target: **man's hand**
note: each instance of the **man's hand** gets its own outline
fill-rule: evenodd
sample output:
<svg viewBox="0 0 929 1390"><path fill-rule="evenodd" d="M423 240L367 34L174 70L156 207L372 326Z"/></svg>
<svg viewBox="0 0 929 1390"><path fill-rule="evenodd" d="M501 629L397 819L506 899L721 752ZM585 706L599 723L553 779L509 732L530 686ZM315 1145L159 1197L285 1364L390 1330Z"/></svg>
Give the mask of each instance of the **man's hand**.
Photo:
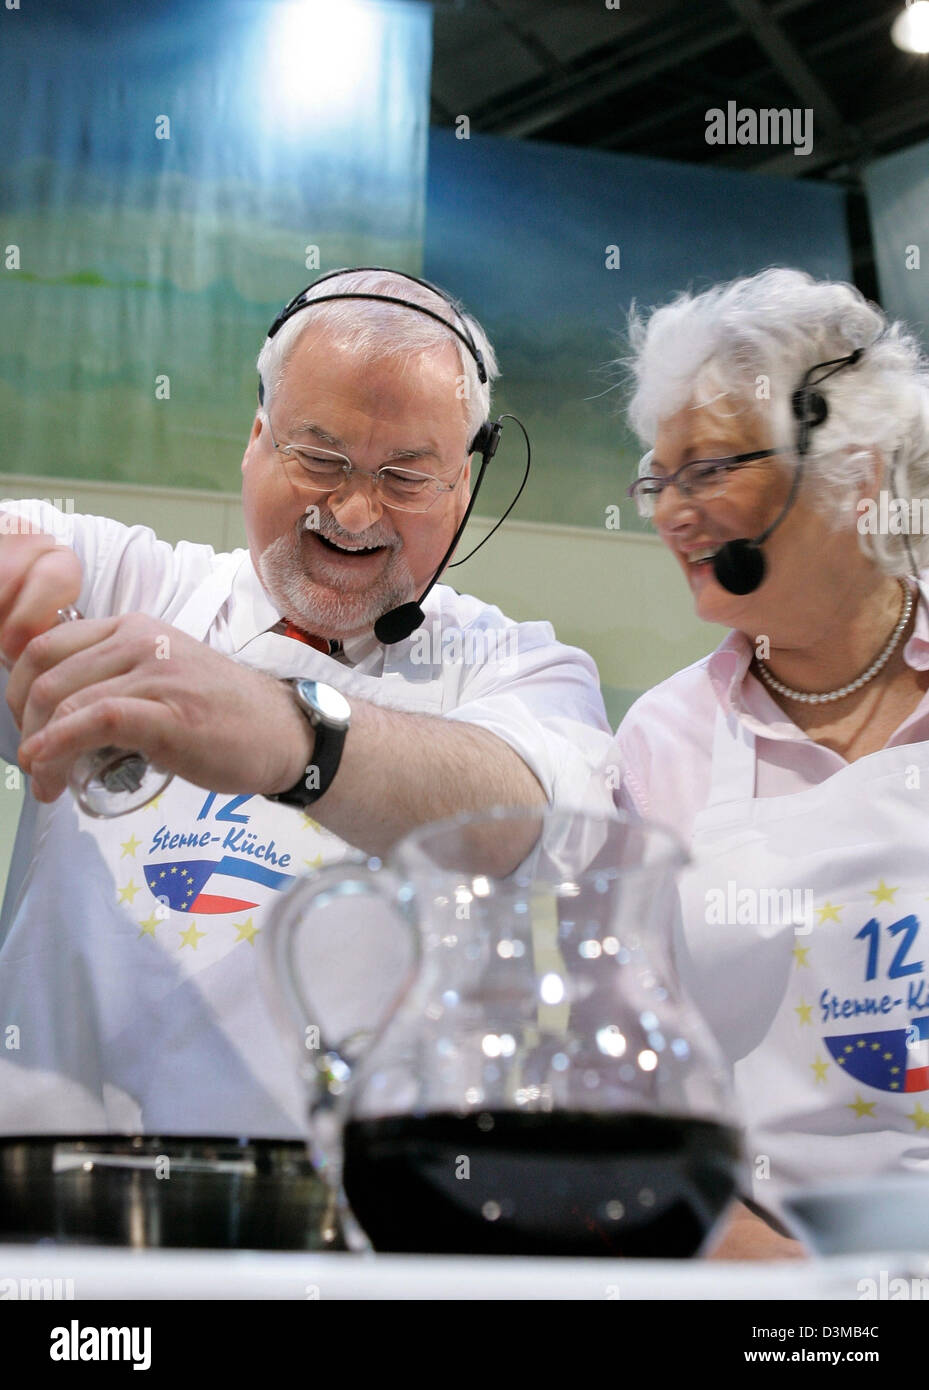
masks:
<svg viewBox="0 0 929 1390"><path fill-rule="evenodd" d="M18 757L38 801L52 801L64 791L78 755L108 745L140 752L152 763L210 791L268 795L288 789L312 767L314 734L286 684L216 652L162 621L137 613L56 625L25 644L8 680L7 699L23 734ZM334 785L313 805L313 814L329 831L370 854L382 855L415 827L462 812L482 812L496 806L542 809L548 799L534 774L516 751L488 729L439 717L395 711L352 697L351 725ZM509 872L526 855L539 831L532 818L503 844L499 830L490 831L486 872Z"/></svg>
<svg viewBox="0 0 929 1390"><path fill-rule="evenodd" d="M0 513L0 656L12 665L31 639L57 623L57 610L77 601L82 587L82 571L77 557L70 548L57 544L53 537L43 534L8 534L3 531L3 523L19 525L17 518Z"/></svg>
<svg viewBox="0 0 929 1390"><path fill-rule="evenodd" d="M19 763L32 777L33 793L39 801L52 801L66 788L69 770L80 753L108 745L139 751L153 763L211 791L270 793L291 787L311 761L313 733L284 684L235 661L159 620L137 613L99 620L84 620L55 626L25 644L8 680L7 700L22 731Z"/></svg>

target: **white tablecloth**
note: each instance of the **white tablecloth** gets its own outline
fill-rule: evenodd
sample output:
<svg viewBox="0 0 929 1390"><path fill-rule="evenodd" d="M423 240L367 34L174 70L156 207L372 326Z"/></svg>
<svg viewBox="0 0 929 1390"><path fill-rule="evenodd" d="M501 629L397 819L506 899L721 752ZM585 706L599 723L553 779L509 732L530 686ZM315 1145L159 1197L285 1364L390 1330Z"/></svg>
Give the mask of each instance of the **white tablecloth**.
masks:
<svg viewBox="0 0 929 1390"><path fill-rule="evenodd" d="M882 1253L779 1262L665 1261L393 1256L342 1254L125 1250L44 1245L0 1245L0 1290L5 1298L27 1298L215 1300L398 1299L477 1300L481 1299L558 1300L861 1300L864 1279L929 1276L929 1254Z"/></svg>

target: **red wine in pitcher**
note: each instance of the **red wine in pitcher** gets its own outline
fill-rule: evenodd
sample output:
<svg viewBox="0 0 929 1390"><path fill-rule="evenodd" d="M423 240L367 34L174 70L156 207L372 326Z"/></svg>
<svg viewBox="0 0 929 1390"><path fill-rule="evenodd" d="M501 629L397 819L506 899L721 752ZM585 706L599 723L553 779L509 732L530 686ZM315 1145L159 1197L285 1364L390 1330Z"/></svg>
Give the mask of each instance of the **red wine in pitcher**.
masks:
<svg viewBox="0 0 929 1390"><path fill-rule="evenodd" d="M394 1252L585 1256L687 1257L696 1253L735 1191L740 1149L736 1130L707 1120L638 1114L490 1111L461 1115L438 1113L348 1122L344 1132L344 1185L352 1210L377 1251Z"/></svg>

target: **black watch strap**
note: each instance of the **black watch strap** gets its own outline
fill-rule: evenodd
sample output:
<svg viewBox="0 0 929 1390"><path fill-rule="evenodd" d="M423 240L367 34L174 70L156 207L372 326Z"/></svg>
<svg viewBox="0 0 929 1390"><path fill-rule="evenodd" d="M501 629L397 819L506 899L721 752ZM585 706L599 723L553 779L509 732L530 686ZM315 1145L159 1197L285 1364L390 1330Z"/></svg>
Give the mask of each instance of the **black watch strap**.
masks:
<svg viewBox="0 0 929 1390"><path fill-rule="evenodd" d="M280 793L270 795L267 799L302 810L321 798L331 785L339 766L348 729L347 701L331 688L310 680L295 679L287 682L293 689L298 707L314 729L315 739L312 760L294 786ZM326 695L336 697L346 709L345 715L338 719L327 716L324 706Z"/></svg>

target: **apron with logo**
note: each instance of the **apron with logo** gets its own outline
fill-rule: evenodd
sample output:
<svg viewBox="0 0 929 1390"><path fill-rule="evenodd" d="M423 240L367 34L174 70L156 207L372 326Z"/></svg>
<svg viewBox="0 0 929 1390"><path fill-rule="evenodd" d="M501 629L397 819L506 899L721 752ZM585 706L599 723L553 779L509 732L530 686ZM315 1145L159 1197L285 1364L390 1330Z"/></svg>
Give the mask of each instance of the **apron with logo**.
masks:
<svg viewBox="0 0 929 1390"><path fill-rule="evenodd" d="M256 940L275 905L300 876L352 854L351 847L306 814L255 795L215 794L175 777L156 800L136 812L106 821L84 816L69 792L37 811L39 868L27 874L0 949L0 1025L13 1024L15 1047L0 1048L0 1132L91 1130L294 1137L302 1133L306 1099L263 997L256 969ZM441 713L441 684L433 676L413 684L389 666L379 678L358 673L287 637L265 632L244 646L236 660L282 677L302 674L331 682L346 693L415 712ZM226 557L184 606L171 625L203 641L230 593L240 554Z"/></svg>
<svg viewBox="0 0 929 1390"><path fill-rule="evenodd" d="M782 1193L789 1187L929 1167L929 749L925 743L884 748L841 769L819 785L793 795L755 798L755 738L735 717L717 710L710 801L695 823L692 847L694 865L682 881L681 974L733 1062L737 1102L745 1130L755 1201L776 1212Z"/></svg>

